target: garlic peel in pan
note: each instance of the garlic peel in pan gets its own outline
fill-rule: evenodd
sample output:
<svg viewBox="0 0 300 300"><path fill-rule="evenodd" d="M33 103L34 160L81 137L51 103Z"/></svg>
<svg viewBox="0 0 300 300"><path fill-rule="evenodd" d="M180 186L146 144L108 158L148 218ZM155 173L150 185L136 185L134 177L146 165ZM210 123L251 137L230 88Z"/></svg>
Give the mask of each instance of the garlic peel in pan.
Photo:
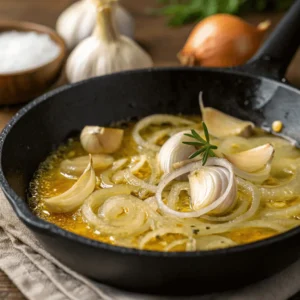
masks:
<svg viewBox="0 0 300 300"><path fill-rule="evenodd" d="M233 154L224 154L224 157L235 166L240 169L246 172L252 173L260 170L266 166L272 159L274 154L274 147L270 144L264 144L264 145L248 150Z"/></svg>
<svg viewBox="0 0 300 300"><path fill-rule="evenodd" d="M60 173L65 176L68 177L77 177L81 176L89 162L89 156L81 156L76 158L63 160L60 165ZM114 160L112 156L105 154L96 154L92 156L93 163L92 164L94 170L104 170L111 166L113 164Z"/></svg>
<svg viewBox="0 0 300 300"><path fill-rule="evenodd" d="M161 169L164 173L168 173L172 171L174 163L177 163L181 161L187 160L188 158L196 149L194 146L183 144L183 141L191 141L191 139L183 134L191 132L189 131L184 131L176 134L170 137L164 144L161 148L158 155L158 159Z"/></svg>
<svg viewBox="0 0 300 300"><path fill-rule="evenodd" d="M44 202L47 208L50 212L59 213L64 213L73 211L81 206L86 198L94 191L96 183L96 176L94 170L92 166L92 158L90 155L90 160L84 172L74 185L70 189L63 193L57 196L50 198L44 199Z"/></svg>
<svg viewBox="0 0 300 300"><path fill-rule="evenodd" d="M86 126L82 131L80 137L81 144L84 149L89 153L93 154L98 153L113 153L117 151L120 147L123 139L124 131L123 129L110 128L95 126Z"/></svg>
<svg viewBox="0 0 300 300"><path fill-rule="evenodd" d="M198 170L191 172L188 177L190 186L191 204L192 208L196 211L205 207L212 203L222 195L223 195L227 187L229 182L230 174L228 169L221 167L212 166L208 167L204 167ZM234 179L231 189L226 198L220 205L210 212L214 214L220 214L225 212L231 209L235 203L237 192L236 182Z"/></svg>
<svg viewBox="0 0 300 300"><path fill-rule="evenodd" d="M251 135L255 127L253 123L248 121L244 121L228 115L218 110L211 107L204 107L202 99L202 93L200 93L199 99L202 118L205 123L209 129L210 134L214 136L219 138L236 135L239 136L247 137Z"/></svg>
<svg viewBox="0 0 300 300"><path fill-rule="evenodd" d="M81 0L73 4L63 11L59 17L56 24L56 30L64 40L70 50L73 48L80 42L91 35L95 27L97 14L97 0ZM133 39L134 31L134 21L130 14L120 5L116 5L116 9L113 17L116 22L117 26L121 33Z"/></svg>
<svg viewBox="0 0 300 300"><path fill-rule="evenodd" d="M68 79L71 83L97 76L109 74L120 71L153 67L153 62L150 56L135 42L129 38L120 34L114 23L112 16L115 8L115 5L110 1L104 4L99 1L97 20L97 24L93 33L93 35L83 40L73 51L67 60L66 69L66 74Z"/></svg>

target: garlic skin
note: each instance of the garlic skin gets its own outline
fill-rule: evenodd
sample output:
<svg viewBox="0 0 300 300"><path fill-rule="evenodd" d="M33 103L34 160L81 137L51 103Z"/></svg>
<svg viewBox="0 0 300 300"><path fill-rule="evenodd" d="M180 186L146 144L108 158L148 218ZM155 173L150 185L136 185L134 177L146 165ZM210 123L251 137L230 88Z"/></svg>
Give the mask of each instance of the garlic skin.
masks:
<svg viewBox="0 0 300 300"><path fill-rule="evenodd" d="M63 160L60 165L60 173L64 176L68 178L76 178L82 175L86 167L89 162L89 156L81 156L76 158ZM92 156L93 163L92 164L94 170L104 170L111 166L113 164L114 160L112 156L105 154L97 154Z"/></svg>
<svg viewBox="0 0 300 300"><path fill-rule="evenodd" d="M199 210L211 204L223 194L224 194L229 182L230 173L227 168L219 167L212 166L210 167L204 167L198 170L191 172L188 177L190 186L191 206L195 211ZM226 212L230 210L235 204L237 196L237 189L236 180L234 180L233 184L229 193L225 200L218 206L209 213L212 214L221 214Z"/></svg>
<svg viewBox="0 0 300 300"><path fill-rule="evenodd" d="M267 144L260 146L249 150L240 152L235 154L223 154L225 158L235 166L240 169L246 172L252 173L260 170L266 166L272 159L274 154L275 149L274 148L271 144Z"/></svg>
<svg viewBox="0 0 300 300"><path fill-rule="evenodd" d="M90 36L95 28L97 13L96 4L96 0L80 0L82 1L75 2L64 11L62 12L57 21L56 26L56 30L64 40L68 48L72 49L79 43L84 39ZM133 38L134 34L134 27L135 29L134 21L130 14L121 6L121 5L117 5L115 11L114 18L121 33L122 34L131 38Z"/></svg>
<svg viewBox="0 0 300 300"><path fill-rule="evenodd" d="M174 135L167 140L163 145L160 150L158 155L158 159L161 170L165 173L171 172L174 168L173 164L183 161L187 160L190 155L195 152L196 148L194 146L188 145L181 143L184 141L191 141L191 139L183 134L191 132L189 131L183 131Z"/></svg>
<svg viewBox="0 0 300 300"><path fill-rule="evenodd" d="M199 102L203 121L204 121L209 129L210 134L216 137L221 138L229 136L240 136L247 137L251 136L255 127L253 123L248 121L244 121L231 116L211 107L204 107L202 97L202 92L199 95Z"/></svg>
<svg viewBox="0 0 300 300"><path fill-rule="evenodd" d="M66 69L66 73L68 80L72 83L93 77L109 74L121 71L144 68L148 68L153 66L153 62L150 56L136 43L127 37L120 34L115 25L112 17L113 11L115 8L112 2L104 5L99 5L98 9L97 24L93 33L91 36L83 40L73 51L67 60Z"/></svg>
<svg viewBox="0 0 300 300"><path fill-rule="evenodd" d="M44 202L47 208L50 212L59 213L64 213L73 211L81 206L86 198L94 191L96 184L96 176L94 170L92 166L92 157L90 154L89 158L89 162L84 172L74 185L70 189L63 193L57 196L50 198L44 199Z"/></svg>
<svg viewBox="0 0 300 300"><path fill-rule="evenodd" d="M105 153L107 154L116 152L120 147L122 143L124 132L122 129L110 128L95 126L85 126L81 133L80 138L81 144L84 149L89 153L94 154L101 153Z"/></svg>

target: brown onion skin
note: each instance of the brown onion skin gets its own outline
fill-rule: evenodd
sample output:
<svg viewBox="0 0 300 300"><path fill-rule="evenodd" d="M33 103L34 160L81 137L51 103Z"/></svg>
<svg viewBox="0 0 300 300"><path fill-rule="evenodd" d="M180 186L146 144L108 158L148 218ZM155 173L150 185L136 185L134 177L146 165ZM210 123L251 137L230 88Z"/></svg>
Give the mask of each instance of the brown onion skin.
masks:
<svg viewBox="0 0 300 300"><path fill-rule="evenodd" d="M270 25L269 21L262 22L256 27L247 23L238 17L227 14L218 14L208 17L201 21L195 26L182 50L178 53L178 57L182 65L195 66L218 67L229 67L243 64L246 62L253 56L260 46L264 37L266 31Z"/></svg>

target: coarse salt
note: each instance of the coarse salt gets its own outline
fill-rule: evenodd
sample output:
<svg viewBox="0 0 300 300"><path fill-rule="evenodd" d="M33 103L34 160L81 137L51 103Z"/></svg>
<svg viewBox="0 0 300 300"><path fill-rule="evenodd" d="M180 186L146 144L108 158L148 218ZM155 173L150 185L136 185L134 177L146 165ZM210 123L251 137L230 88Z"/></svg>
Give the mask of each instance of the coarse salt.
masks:
<svg viewBox="0 0 300 300"><path fill-rule="evenodd" d="M8 31L0 34L0 73L4 74L28 70L44 65L57 58L60 52L60 47L46 34L42 34L35 32L28 32Z"/></svg>

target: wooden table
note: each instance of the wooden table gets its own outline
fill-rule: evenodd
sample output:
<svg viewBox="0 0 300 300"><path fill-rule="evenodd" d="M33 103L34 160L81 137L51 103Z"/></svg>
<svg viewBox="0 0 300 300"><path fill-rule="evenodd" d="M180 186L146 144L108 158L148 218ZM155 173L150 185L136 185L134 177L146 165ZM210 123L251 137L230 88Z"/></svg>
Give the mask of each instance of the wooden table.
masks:
<svg viewBox="0 0 300 300"><path fill-rule="evenodd" d="M127 9L131 12L136 21L136 38L143 47L150 53L154 60L156 66L179 65L175 55L183 45L192 27L191 25L173 29L166 27L164 18L151 16L146 14L147 9L155 6L155 0L123 0L122 2ZM54 27L57 18L62 11L71 4L75 0L28 0L24 1L16 0L0 0L0 19L14 19L35 22ZM0 271L0 299L14 300L25 299L4 273ZM288 71L287 76L291 83L300 87L300 50L295 57ZM247 16L247 20L255 24L265 19L271 19L274 26L280 19L283 14L273 13L272 14L256 15ZM0 129L2 129L7 122L20 107L0 107ZM292 299L300 299L300 294Z"/></svg>

